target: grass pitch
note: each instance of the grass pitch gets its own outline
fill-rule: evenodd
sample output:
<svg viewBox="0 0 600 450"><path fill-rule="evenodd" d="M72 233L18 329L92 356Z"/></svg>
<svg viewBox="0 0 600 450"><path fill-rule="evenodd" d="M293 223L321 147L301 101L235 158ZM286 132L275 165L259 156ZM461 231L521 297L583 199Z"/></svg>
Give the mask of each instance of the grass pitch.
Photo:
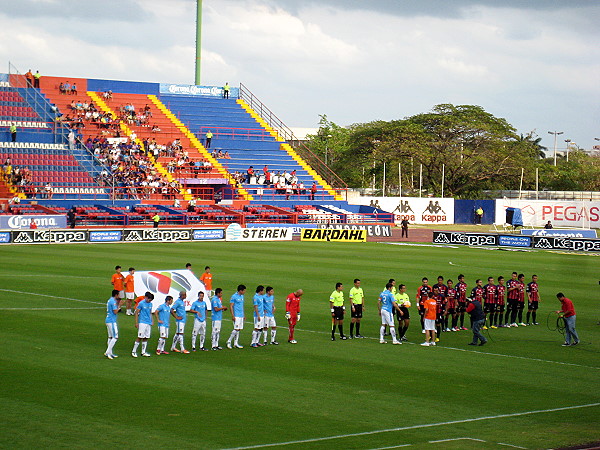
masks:
<svg viewBox="0 0 600 450"><path fill-rule="evenodd" d="M81 448L123 447L136 448L328 448L358 449L393 448L507 448L551 448L599 440L600 434L600 364L599 257L570 254L405 246L376 243L354 244L293 242L279 243L247 243L49 245L0 247L0 308L3 317L0 371L3 430L0 448L62 447ZM207 263L214 271L214 287L223 287L225 304L239 283L247 284L246 317L251 320L250 300L257 284L275 286L278 325L284 326L284 296L303 287L302 316L296 334L299 345L287 345L287 329L278 330L279 347L249 348L251 327L248 323L241 336L242 349L134 359L129 356L135 335L132 317L119 316L120 338L114 350L120 357L112 362L102 356L106 345L104 309L111 290L110 277L116 264L141 270L180 269L189 261L198 275ZM407 285L412 298L422 276L449 278L464 273L471 288L476 278L508 276L513 271L539 275L542 302L538 316L540 326L492 331L489 346L468 348L471 332L443 333L439 348L424 348L414 305L408 345L379 345L376 298L389 277ZM328 298L337 281L343 282L346 298L354 277L361 278L368 302L360 332L370 339L331 342ZM548 313L560 308L555 295L560 290L575 302L581 345L570 348L561 348L562 336L546 327ZM224 321L221 343L228 337L232 323ZM148 350L155 350L158 332L154 327ZM186 344L190 342L191 325L188 321Z"/></svg>

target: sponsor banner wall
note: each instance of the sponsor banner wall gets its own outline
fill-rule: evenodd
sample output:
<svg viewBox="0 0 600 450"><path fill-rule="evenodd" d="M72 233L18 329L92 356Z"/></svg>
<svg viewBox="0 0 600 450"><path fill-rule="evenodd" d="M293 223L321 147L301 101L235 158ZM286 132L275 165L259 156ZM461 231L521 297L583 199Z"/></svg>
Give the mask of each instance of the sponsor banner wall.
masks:
<svg viewBox="0 0 600 450"><path fill-rule="evenodd" d="M326 229L303 229L301 235L301 240L304 241L350 242L366 242L367 238L367 231L363 229L350 230L346 229L334 229L328 228Z"/></svg>
<svg viewBox="0 0 600 450"><path fill-rule="evenodd" d="M72 230L28 230L12 231L11 242L17 244L50 243L84 243L88 242L88 230Z"/></svg>
<svg viewBox="0 0 600 450"><path fill-rule="evenodd" d="M226 241L275 241L292 240L293 232L292 228L278 227L254 228L242 228L238 223L233 223L226 228Z"/></svg>
<svg viewBox="0 0 600 450"><path fill-rule="evenodd" d="M123 236L122 240L125 242L155 242L157 241L164 242L190 241L192 233L190 229L162 229L158 228L156 229L122 229Z"/></svg>
<svg viewBox="0 0 600 450"><path fill-rule="evenodd" d="M366 230L369 237L391 237L392 233L392 229L390 225L368 224L320 224L319 228L341 229L346 230Z"/></svg>
<svg viewBox="0 0 600 450"><path fill-rule="evenodd" d="M277 224L277 227L287 228L291 228L294 236L299 236L302 230L306 228L313 228L311 229L317 228L317 224L312 223L310 224ZM248 223L247 226L249 228L271 228L275 225L267 223Z"/></svg>
<svg viewBox="0 0 600 450"><path fill-rule="evenodd" d="M450 198L425 198L403 197L361 197L356 199L356 204L371 206L393 214L396 224L406 218L410 223L417 224L432 224L437 223L450 224L454 224L454 199Z"/></svg>
<svg viewBox="0 0 600 450"><path fill-rule="evenodd" d="M454 244L476 246L499 246L499 236L496 234L474 233L437 231L433 231L433 243L440 244Z"/></svg>
<svg viewBox="0 0 600 450"><path fill-rule="evenodd" d="M10 243L11 241L11 232L0 232L0 243Z"/></svg>
<svg viewBox="0 0 600 450"><path fill-rule="evenodd" d="M0 229L10 230L29 229L31 221L35 220L38 227L38 229L53 228L66 228L67 226L66 216L62 215L0 215Z"/></svg>
<svg viewBox="0 0 600 450"><path fill-rule="evenodd" d="M120 242L122 238L122 230L114 230L98 231L94 230L89 232L89 242Z"/></svg>
<svg viewBox="0 0 600 450"><path fill-rule="evenodd" d="M223 87L219 86L203 86L180 84L170 84L160 83L160 94L189 95L194 96L217 97L223 97ZM230 90L230 98L239 98L239 88L231 87Z"/></svg>
<svg viewBox="0 0 600 450"><path fill-rule="evenodd" d="M600 252L600 239L590 239L568 238L548 236L533 236L533 248L553 250L570 250L590 252Z"/></svg>
<svg viewBox="0 0 600 450"><path fill-rule="evenodd" d="M220 240L225 238L225 229L194 229L192 237L193 240Z"/></svg>
<svg viewBox="0 0 600 450"><path fill-rule="evenodd" d="M571 230L569 229L521 229L521 235L540 236L552 236L559 237L582 238L597 238L596 230L576 229Z"/></svg>
<svg viewBox="0 0 600 450"><path fill-rule="evenodd" d="M542 227L550 220L554 227L580 227L600 228L600 201L559 201L498 199L496 202L496 213L495 224L503 224L505 221L506 208L513 207L521 209L522 213L523 223L527 226Z"/></svg>
<svg viewBox="0 0 600 450"><path fill-rule="evenodd" d="M211 302L204 284L189 270L157 270L153 271L136 271L134 275L134 288L136 296L144 296L147 291L151 292L154 296L153 305L153 311L164 302L167 295L171 295L176 301L180 291L187 291L187 297L185 301L186 310L190 309L192 303L197 300L200 291L204 292L204 300L209 311L211 308Z"/></svg>

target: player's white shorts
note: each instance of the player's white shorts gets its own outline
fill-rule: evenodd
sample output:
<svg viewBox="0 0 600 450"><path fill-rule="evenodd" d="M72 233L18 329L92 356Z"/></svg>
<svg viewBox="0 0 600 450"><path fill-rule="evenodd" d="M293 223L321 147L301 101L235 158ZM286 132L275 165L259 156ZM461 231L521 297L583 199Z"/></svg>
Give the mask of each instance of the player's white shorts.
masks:
<svg viewBox="0 0 600 450"><path fill-rule="evenodd" d="M212 332L220 332L221 328L222 321L220 320L213 320L212 323Z"/></svg>
<svg viewBox="0 0 600 450"><path fill-rule="evenodd" d="M120 290L122 291L119 291L119 298L121 299L125 298L125 294L124 290Z"/></svg>
<svg viewBox="0 0 600 450"><path fill-rule="evenodd" d="M185 328L185 322L176 322L176 334L184 334Z"/></svg>
<svg viewBox="0 0 600 450"><path fill-rule="evenodd" d="M392 313L390 311L382 310L381 311L381 321L382 325L388 325L392 327L394 327L394 321Z"/></svg>
<svg viewBox="0 0 600 450"><path fill-rule="evenodd" d="M169 336L169 327L167 327L159 326L159 334L161 338L167 339Z"/></svg>
<svg viewBox="0 0 600 450"><path fill-rule="evenodd" d="M264 316L263 319L264 320L263 327L266 328L272 328L276 327L276 323L275 318L274 316Z"/></svg>
<svg viewBox="0 0 600 450"><path fill-rule="evenodd" d="M115 321L114 323L106 323L108 335L108 338L118 339L118 325Z"/></svg>
<svg viewBox="0 0 600 450"><path fill-rule="evenodd" d="M234 320L234 329L238 330L242 330L244 326L244 318L242 317L235 317Z"/></svg>
<svg viewBox="0 0 600 450"><path fill-rule="evenodd" d="M206 329L206 321L202 322L196 319L194 321L194 325L193 332L194 334L201 333L205 333Z"/></svg>
<svg viewBox="0 0 600 450"><path fill-rule="evenodd" d="M126 299L130 300L134 300L135 298L135 293L133 292L128 292L124 293L126 294Z"/></svg>
<svg viewBox="0 0 600 450"><path fill-rule="evenodd" d="M435 326L435 319L424 319L424 329L427 330L431 331L435 331L436 327Z"/></svg>
<svg viewBox="0 0 600 450"><path fill-rule="evenodd" d="M261 318L255 317L254 318L254 329L262 329L264 326L264 317L259 317Z"/></svg>
<svg viewBox="0 0 600 450"><path fill-rule="evenodd" d="M151 325L149 324L144 324L140 323L138 326L138 338L146 339L150 338L151 334Z"/></svg>

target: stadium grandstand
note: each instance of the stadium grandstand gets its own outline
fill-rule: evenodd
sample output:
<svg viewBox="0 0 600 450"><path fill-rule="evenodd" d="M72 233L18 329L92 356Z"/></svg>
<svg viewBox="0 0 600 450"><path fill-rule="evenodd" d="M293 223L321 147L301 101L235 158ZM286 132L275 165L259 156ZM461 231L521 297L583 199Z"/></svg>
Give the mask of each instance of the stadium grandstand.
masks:
<svg viewBox="0 0 600 450"><path fill-rule="evenodd" d="M72 209L80 226L148 226L158 212L162 223L172 225L194 225L238 223L322 223L391 222L393 217L371 207L350 205L345 200L346 185L326 165L295 139L289 128L244 86L232 89L226 99L220 87L47 76L41 77L39 89L31 86L23 75L16 72L0 75L0 205L2 214L65 214Z"/></svg>

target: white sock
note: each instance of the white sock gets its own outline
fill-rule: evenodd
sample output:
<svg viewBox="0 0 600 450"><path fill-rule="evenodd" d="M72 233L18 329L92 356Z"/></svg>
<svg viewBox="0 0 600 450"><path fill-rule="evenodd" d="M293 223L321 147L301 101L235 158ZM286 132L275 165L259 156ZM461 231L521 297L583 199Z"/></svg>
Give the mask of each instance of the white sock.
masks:
<svg viewBox="0 0 600 450"><path fill-rule="evenodd" d="M109 340L108 347L106 353L110 355L112 355L113 349L114 346L117 340L117 339L112 338Z"/></svg>
<svg viewBox="0 0 600 450"><path fill-rule="evenodd" d="M234 338L234 345L239 345L239 330L234 330L235 335Z"/></svg>
<svg viewBox="0 0 600 450"><path fill-rule="evenodd" d="M132 351L132 353L136 353L139 345L139 342L137 341L135 341L134 344Z"/></svg>
<svg viewBox="0 0 600 450"><path fill-rule="evenodd" d="M390 332L393 339L393 341L396 341L397 340L395 328L394 327L390 327Z"/></svg>
<svg viewBox="0 0 600 450"><path fill-rule="evenodd" d="M196 343L197 333L193 332L192 335L192 348L196 348Z"/></svg>
<svg viewBox="0 0 600 450"><path fill-rule="evenodd" d="M234 328L231 333L229 339L227 341L228 344L232 344L231 343L234 339L236 335L236 331Z"/></svg>
<svg viewBox="0 0 600 450"><path fill-rule="evenodd" d="M178 336L176 333L175 336L174 335L171 347L171 351L173 351L174 350L177 343L178 337Z"/></svg>
<svg viewBox="0 0 600 450"><path fill-rule="evenodd" d="M182 334L179 334L179 342L181 351L183 351L185 350L184 345L184 339Z"/></svg>
<svg viewBox="0 0 600 450"><path fill-rule="evenodd" d="M142 353L146 353L147 345L147 341L143 341L142 344Z"/></svg>
<svg viewBox="0 0 600 450"><path fill-rule="evenodd" d="M380 329L380 340L384 340L385 326L382 325Z"/></svg>
<svg viewBox="0 0 600 450"><path fill-rule="evenodd" d="M271 342L275 342L276 340L276 329L272 329L271 332Z"/></svg>
<svg viewBox="0 0 600 450"><path fill-rule="evenodd" d="M200 347L203 348L204 348L205 337L205 333L201 333L200 336Z"/></svg>

